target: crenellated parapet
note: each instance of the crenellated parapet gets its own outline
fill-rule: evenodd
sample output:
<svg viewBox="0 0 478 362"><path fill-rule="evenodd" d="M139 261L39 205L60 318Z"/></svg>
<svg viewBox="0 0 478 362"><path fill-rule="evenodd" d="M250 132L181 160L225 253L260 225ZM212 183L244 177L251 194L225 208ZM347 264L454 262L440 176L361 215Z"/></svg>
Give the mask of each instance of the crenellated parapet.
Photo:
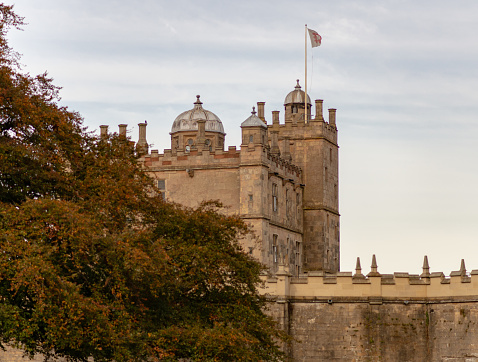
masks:
<svg viewBox="0 0 478 362"><path fill-rule="evenodd" d="M297 177L301 177L302 172L301 168L277 154L271 153L271 147L267 145L263 145L262 150L264 156L273 168L279 169L285 171L286 175L289 174L294 175Z"/></svg>
<svg viewBox="0 0 478 362"><path fill-rule="evenodd" d="M140 160L150 171L154 171L157 169L177 169L190 168L195 166L202 167L208 166L213 167L230 167L234 166L238 168L240 156L240 151L234 146L230 146L227 151L220 149L215 149L211 151L207 150L191 150L190 152L178 151L173 153L171 149L165 149L163 154L159 154L157 150L152 150L150 154L144 155Z"/></svg>
<svg viewBox="0 0 478 362"><path fill-rule="evenodd" d="M337 143L336 109L331 108L329 111L329 118L328 123L321 114L310 118L306 123L303 114L289 120L286 118L284 122L280 124L279 111L272 111L272 124L268 124L269 133L274 132L278 132L279 137L279 141L287 138L292 140L295 139L325 139L335 144Z"/></svg>
<svg viewBox="0 0 478 362"><path fill-rule="evenodd" d="M376 260L374 255L370 273L362 275L359 259L356 272L344 272L328 273L321 271L309 272L293 278L285 265L280 266L279 271L273 276L262 276L265 283L262 293L277 301L284 301L335 302L369 302L373 304L380 304L384 302L425 302L429 300L444 300L448 298L460 298L464 300L478 300L478 270L473 270L468 274L462 259L460 270L451 272L449 277L445 277L445 273L439 272L430 273L426 256L422 275L399 272L392 274L379 274L377 267Z"/></svg>

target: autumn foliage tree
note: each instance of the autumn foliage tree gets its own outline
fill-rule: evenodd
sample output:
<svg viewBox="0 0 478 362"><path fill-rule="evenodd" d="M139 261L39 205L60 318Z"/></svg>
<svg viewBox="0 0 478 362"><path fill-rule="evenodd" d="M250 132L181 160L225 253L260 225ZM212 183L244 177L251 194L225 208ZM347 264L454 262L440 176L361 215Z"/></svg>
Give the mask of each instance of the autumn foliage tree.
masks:
<svg viewBox="0 0 478 362"><path fill-rule="evenodd" d="M251 231L238 217L223 216L219 205L210 201L195 210L164 202L155 192L154 185L138 164L129 141L116 135L99 138L87 131L79 114L58 105L58 90L46 74L34 77L21 71L17 55L8 45L6 36L9 29L22 27L23 19L15 14L11 7L0 3L0 337L0 346L9 345L23 349L27 355L42 354L81 362L91 357L98 361L180 360L209 361L274 361L283 359L277 343L285 338L265 312L266 301L257 291L263 266L242 251L239 240Z"/></svg>

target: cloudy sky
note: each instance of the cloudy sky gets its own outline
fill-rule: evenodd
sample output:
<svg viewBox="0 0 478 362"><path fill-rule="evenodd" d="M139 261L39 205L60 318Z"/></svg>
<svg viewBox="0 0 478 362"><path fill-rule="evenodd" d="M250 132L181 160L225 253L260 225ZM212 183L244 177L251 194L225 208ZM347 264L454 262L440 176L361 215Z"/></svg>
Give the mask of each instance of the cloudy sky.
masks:
<svg viewBox="0 0 478 362"><path fill-rule="evenodd" d="M353 271L357 255L361 257L364 272L368 272L372 254L376 254L380 273L403 271L420 274L424 254L428 255L432 271L450 272L459 268L461 258L465 258L467 270L478 269L478 63L478 3L474 0L381 0L332 1L318 0L275 1L177 0L41 0L8 0L28 23L23 32L11 31L10 44L22 54L26 70L33 74L48 72L62 88L62 104L81 113L88 128L97 131L100 124L109 124L115 132L119 123L127 123L133 139L137 139L137 123L148 120L148 141L156 149L169 148L169 133L172 122L179 113L192 107L196 94L200 94L205 108L217 114L224 123L227 145L240 145L240 123L250 115L251 108L258 101L266 101L266 116L271 123L271 110L283 110L283 101L298 79L304 80L304 24L317 31L323 36L322 46L309 51L309 93L312 99L324 99L324 108L337 108L340 158L341 270Z"/></svg>

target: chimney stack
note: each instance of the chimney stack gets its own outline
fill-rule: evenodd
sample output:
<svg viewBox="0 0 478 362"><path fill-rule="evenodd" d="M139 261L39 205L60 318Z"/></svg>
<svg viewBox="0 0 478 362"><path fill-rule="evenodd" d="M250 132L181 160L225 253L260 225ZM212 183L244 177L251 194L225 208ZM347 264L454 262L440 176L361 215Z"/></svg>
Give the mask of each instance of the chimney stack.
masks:
<svg viewBox="0 0 478 362"><path fill-rule="evenodd" d="M279 115L280 111L272 111L273 125L279 125Z"/></svg>
<svg viewBox="0 0 478 362"><path fill-rule="evenodd" d="M257 102L258 113L258 117L264 122L266 123L264 113L265 102Z"/></svg>
<svg viewBox="0 0 478 362"><path fill-rule="evenodd" d="M139 139L136 148L138 155L141 156L145 154L148 154L148 144L146 138L146 132L147 122L145 121L144 123L140 123L138 124L139 128Z"/></svg>
<svg viewBox="0 0 478 362"><path fill-rule="evenodd" d="M102 138L106 138L108 134L108 125L100 125L100 137Z"/></svg>
<svg viewBox="0 0 478 362"><path fill-rule="evenodd" d="M329 114L329 124L334 127L336 127L336 109L330 108L329 110L328 108Z"/></svg>
<svg viewBox="0 0 478 362"><path fill-rule="evenodd" d="M119 136L122 137L126 138L127 126L127 124L120 124L119 127Z"/></svg>
<svg viewBox="0 0 478 362"><path fill-rule="evenodd" d="M316 113L315 117L315 121L324 121L323 114L323 100L319 99L317 100L315 100Z"/></svg>

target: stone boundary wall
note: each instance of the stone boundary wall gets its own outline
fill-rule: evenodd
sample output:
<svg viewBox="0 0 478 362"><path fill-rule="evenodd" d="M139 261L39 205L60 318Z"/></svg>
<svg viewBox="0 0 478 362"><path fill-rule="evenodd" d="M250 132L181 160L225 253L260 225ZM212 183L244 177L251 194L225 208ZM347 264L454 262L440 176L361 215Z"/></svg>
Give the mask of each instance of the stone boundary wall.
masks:
<svg viewBox="0 0 478 362"><path fill-rule="evenodd" d="M340 298L331 303L324 301L292 301L284 303L271 303L271 314L282 321L293 340L286 348L291 361L303 362L332 361L355 362L364 361L411 362L478 362L478 296L473 301L454 299L444 301L440 299L417 302L411 301L405 304L402 300L385 300L380 304L372 304L365 300L359 301Z"/></svg>
<svg viewBox="0 0 478 362"><path fill-rule="evenodd" d="M430 273L425 257L424 271L420 276L406 273L378 274L375 259L372 264L372 271L366 276L362 275L359 262L356 273L340 272L332 274L321 272L310 272L298 278L292 278L285 265L281 265L275 276L263 276L264 286L261 291L270 299L269 312L292 337L292 342L284 347L292 361L348 361L478 362L478 269L467 274L463 260L460 270L452 272L449 278L442 273Z"/></svg>

